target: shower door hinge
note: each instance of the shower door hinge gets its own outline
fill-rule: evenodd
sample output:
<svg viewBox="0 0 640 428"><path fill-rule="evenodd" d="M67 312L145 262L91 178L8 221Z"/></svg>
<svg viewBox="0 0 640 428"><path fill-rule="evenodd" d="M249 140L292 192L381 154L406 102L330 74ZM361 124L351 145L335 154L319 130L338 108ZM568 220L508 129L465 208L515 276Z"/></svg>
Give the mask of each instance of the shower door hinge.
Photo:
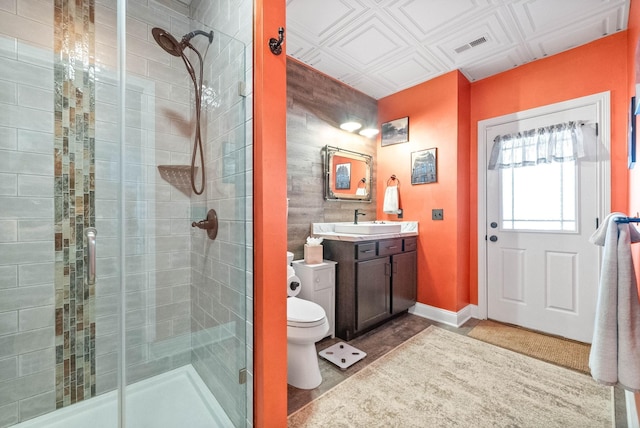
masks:
<svg viewBox="0 0 640 428"><path fill-rule="evenodd" d="M243 368L239 370L239 384L242 385L246 383L247 379L247 372L246 368Z"/></svg>
<svg viewBox="0 0 640 428"><path fill-rule="evenodd" d="M242 97L246 97L247 96L246 91L246 86L245 82L241 82L238 82L238 95Z"/></svg>

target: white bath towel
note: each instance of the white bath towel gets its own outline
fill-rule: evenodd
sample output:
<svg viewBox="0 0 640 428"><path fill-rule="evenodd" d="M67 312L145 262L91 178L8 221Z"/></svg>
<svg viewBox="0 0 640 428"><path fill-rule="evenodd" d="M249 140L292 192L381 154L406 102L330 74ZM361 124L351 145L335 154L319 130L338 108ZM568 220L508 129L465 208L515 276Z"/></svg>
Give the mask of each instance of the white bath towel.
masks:
<svg viewBox="0 0 640 428"><path fill-rule="evenodd" d="M383 212L390 214L398 214L402 211L399 210L399 195L397 186L388 186L386 189L383 204Z"/></svg>
<svg viewBox="0 0 640 428"><path fill-rule="evenodd" d="M604 252L600 280L593 338L589 361L592 377L599 382L608 385L619 385L630 391L636 392L640 391L640 306L630 244L634 242L640 242L640 234L634 225L626 223L616 223L615 218L625 215L620 213L611 213L589 240L594 244L604 246Z"/></svg>

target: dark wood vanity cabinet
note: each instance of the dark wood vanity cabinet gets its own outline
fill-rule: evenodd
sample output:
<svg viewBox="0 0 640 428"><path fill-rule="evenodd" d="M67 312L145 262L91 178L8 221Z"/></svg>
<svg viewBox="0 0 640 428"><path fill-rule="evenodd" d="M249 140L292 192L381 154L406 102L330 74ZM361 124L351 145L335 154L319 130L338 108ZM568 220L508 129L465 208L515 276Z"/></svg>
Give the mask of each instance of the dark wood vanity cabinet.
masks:
<svg viewBox="0 0 640 428"><path fill-rule="evenodd" d="M417 237L407 237L370 241L349 242L345 241L327 240L323 242L325 259L338 262L336 269L336 336L346 340L354 338L414 305L416 301L416 280L417 262L416 249Z"/></svg>

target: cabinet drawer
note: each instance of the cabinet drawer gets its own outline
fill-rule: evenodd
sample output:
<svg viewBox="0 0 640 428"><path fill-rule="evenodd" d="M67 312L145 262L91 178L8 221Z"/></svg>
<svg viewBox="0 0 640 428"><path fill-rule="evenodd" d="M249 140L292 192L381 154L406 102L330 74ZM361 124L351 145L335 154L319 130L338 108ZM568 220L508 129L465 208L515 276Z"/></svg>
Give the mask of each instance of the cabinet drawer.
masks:
<svg viewBox="0 0 640 428"><path fill-rule="evenodd" d="M417 248L417 238L405 238L404 241L404 251L406 252L411 251L415 251Z"/></svg>
<svg viewBox="0 0 640 428"><path fill-rule="evenodd" d="M402 252L402 239L393 239L389 240L379 241L378 246L378 255L381 256L396 254Z"/></svg>
<svg viewBox="0 0 640 428"><path fill-rule="evenodd" d="M360 260L364 260L376 257L376 242L371 242L369 243L365 243L356 245L356 259Z"/></svg>
<svg viewBox="0 0 640 428"><path fill-rule="evenodd" d="M333 288L334 280L334 269L320 269L322 270L317 270L313 276L313 282L314 290L320 290L329 288Z"/></svg>

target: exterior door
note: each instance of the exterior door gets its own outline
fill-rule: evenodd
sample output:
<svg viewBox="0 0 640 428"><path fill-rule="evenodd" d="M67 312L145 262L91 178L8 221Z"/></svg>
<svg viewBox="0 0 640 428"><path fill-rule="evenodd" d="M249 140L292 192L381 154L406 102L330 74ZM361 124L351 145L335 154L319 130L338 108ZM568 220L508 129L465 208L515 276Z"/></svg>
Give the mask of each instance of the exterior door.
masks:
<svg viewBox="0 0 640 428"><path fill-rule="evenodd" d="M486 132L486 159L490 158L493 141L496 136L569 121L585 122L582 127L588 156L576 161L504 169L488 170L486 178L487 314L489 318L585 342L591 342L595 312L599 272L599 248L587 241L596 228L599 209L598 192L598 160L595 154L598 111L596 103L525 119L519 119L488 128Z"/></svg>

